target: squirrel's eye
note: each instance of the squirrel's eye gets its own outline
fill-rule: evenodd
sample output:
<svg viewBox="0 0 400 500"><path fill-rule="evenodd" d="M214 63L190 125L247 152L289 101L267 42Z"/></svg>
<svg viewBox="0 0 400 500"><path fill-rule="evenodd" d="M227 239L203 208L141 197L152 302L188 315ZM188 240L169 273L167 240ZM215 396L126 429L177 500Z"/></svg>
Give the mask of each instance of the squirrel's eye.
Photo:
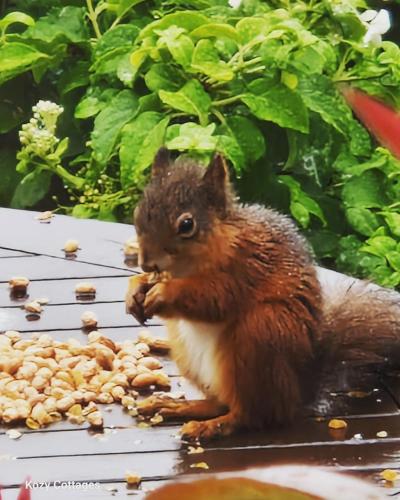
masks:
<svg viewBox="0 0 400 500"><path fill-rule="evenodd" d="M191 214L185 213L187 214L183 214L178 218L177 223L177 231L179 235L186 238L190 237L194 234L195 230L196 227L195 222Z"/></svg>

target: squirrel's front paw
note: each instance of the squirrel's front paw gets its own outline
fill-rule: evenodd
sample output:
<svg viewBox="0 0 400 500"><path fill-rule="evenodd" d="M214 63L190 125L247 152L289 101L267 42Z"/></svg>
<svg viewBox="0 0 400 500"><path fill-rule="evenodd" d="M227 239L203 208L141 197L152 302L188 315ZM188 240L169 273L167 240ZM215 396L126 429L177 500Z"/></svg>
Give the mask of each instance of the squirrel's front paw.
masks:
<svg viewBox="0 0 400 500"><path fill-rule="evenodd" d="M167 307L167 296L166 289L167 287L165 283L159 282L154 285L147 293L144 302L143 306L144 314L146 318L150 318L156 315L163 315L163 313L166 313Z"/></svg>
<svg viewBox="0 0 400 500"><path fill-rule="evenodd" d="M130 286L125 298L126 308L126 312L133 315L139 322L139 323L144 324L149 317L145 315L144 305L146 294L154 285L145 281L144 279L144 275L138 275L140 276L135 276L130 279Z"/></svg>

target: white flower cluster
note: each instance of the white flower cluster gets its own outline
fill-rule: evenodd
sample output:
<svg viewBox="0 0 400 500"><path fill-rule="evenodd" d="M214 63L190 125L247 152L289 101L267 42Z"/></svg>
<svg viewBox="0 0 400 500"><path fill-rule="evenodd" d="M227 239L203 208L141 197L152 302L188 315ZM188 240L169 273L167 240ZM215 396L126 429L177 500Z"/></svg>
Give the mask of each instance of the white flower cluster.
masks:
<svg viewBox="0 0 400 500"><path fill-rule="evenodd" d="M366 25L367 31L365 35L363 40L365 45L374 44L379 44L382 40L382 35L386 33L390 29L391 25L391 21L389 12L385 8L378 11L369 9L359 15L360 20Z"/></svg>
<svg viewBox="0 0 400 500"><path fill-rule="evenodd" d="M20 141L26 152L35 154L42 157L53 151L59 140L55 135L56 125L59 115L64 111L63 107L56 104L50 101L46 101L40 100L32 109L34 113L33 116L28 123L22 125L22 128L19 134Z"/></svg>
<svg viewBox="0 0 400 500"><path fill-rule="evenodd" d="M228 3L230 7L237 9L241 6L242 0L228 0Z"/></svg>

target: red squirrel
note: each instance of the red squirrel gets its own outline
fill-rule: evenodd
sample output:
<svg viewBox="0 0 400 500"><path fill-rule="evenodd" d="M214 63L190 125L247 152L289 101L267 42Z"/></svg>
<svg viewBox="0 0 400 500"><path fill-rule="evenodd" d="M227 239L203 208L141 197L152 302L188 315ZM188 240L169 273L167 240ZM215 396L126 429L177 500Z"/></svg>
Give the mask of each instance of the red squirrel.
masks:
<svg viewBox="0 0 400 500"><path fill-rule="evenodd" d="M138 410L143 415L161 414L164 419L196 419L183 424L182 433L184 439L207 439L230 434L241 428L254 428L291 422L307 400L315 394L324 371L333 371L336 363L378 364L396 356L400 342L400 302L398 293L317 267L306 242L290 219L274 210L257 205L242 205L235 196L224 158L217 153L207 168L186 159L171 160L167 149L161 148L152 165L151 179L133 215L139 246L139 264L145 273L131 278L126 298L127 310L142 323L155 315L165 320L171 345L171 354L182 374L205 394L205 400L179 401L150 397L139 405Z"/></svg>

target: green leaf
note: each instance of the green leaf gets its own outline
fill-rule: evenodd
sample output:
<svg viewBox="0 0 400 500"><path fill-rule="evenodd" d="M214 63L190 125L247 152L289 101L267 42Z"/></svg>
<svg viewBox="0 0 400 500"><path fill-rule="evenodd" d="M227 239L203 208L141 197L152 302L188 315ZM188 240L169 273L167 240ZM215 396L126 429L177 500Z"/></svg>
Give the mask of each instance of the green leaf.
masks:
<svg viewBox="0 0 400 500"><path fill-rule="evenodd" d="M238 115L233 115L231 116L227 116L226 121L228 127L231 133L235 138L240 147L243 152L246 162L247 163L252 163L264 156L266 149L264 136L256 125L248 118Z"/></svg>
<svg viewBox="0 0 400 500"><path fill-rule="evenodd" d="M303 228L307 228L309 226L310 220L310 214L306 207L300 203L296 201L292 201L290 205L290 210L293 216L300 224Z"/></svg>
<svg viewBox="0 0 400 500"><path fill-rule="evenodd" d="M124 85L128 87L132 87L136 77L137 73L136 69L133 66L131 62L131 55L128 53L121 58L119 60L117 67L117 77Z"/></svg>
<svg viewBox="0 0 400 500"><path fill-rule="evenodd" d="M370 153L370 142L368 134L364 128L353 118L351 110L342 97L338 92L329 78L323 75L313 75L306 77L300 78L299 82L298 91L307 107L311 110L319 114L323 120L334 127L341 133L349 138L352 152L359 155Z"/></svg>
<svg viewBox="0 0 400 500"><path fill-rule="evenodd" d="M138 106L138 99L130 90L123 90L114 97L111 101L99 114L96 118L94 124L94 128L92 134L92 143L93 155L95 159L99 164L104 166L107 162L112 152L121 130L123 126L135 116Z"/></svg>
<svg viewBox="0 0 400 500"><path fill-rule="evenodd" d="M162 102L174 109L185 112L190 115L198 116L201 124L204 125L208 122L208 113L211 103L211 99L202 86L197 80L190 80L177 92L172 92L161 90L159 92L159 96Z"/></svg>
<svg viewBox="0 0 400 500"><path fill-rule="evenodd" d="M94 61L102 57L109 52L121 47L128 48L132 48L135 41L139 33L139 29L137 26L129 24L122 24L111 29L105 32L103 36L97 42L94 49Z"/></svg>
<svg viewBox="0 0 400 500"><path fill-rule="evenodd" d="M302 72L309 74L321 74L323 70L326 60L325 58L318 49L312 45L310 46L303 47L296 51L292 52L291 56L289 60L291 65Z"/></svg>
<svg viewBox="0 0 400 500"><path fill-rule="evenodd" d="M159 98L157 93L150 93L139 98L139 106L138 113L140 113L148 111L152 111L161 112L162 110L162 104Z"/></svg>
<svg viewBox="0 0 400 500"><path fill-rule="evenodd" d="M108 103L103 99L102 99L100 95L89 95L83 97L76 107L74 114L75 118L81 119L85 119L95 115L103 109Z"/></svg>
<svg viewBox="0 0 400 500"><path fill-rule="evenodd" d="M346 215L347 219L350 224L356 231L365 236L371 236L376 230L380 225L378 217L373 213L369 210L365 208L350 208L346 210Z"/></svg>
<svg viewBox="0 0 400 500"><path fill-rule="evenodd" d="M0 206L9 206L12 196L15 190L19 184L21 180L21 176L16 170L16 164L15 151L14 151L3 146L0 150L0 171L1 175L0 192Z"/></svg>
<svg viewBox="0 0 400 500"><path fill-rule="evenodd" d="M11 42L0 46L0 84L1 84L23 72L30 70L35 64L49 58L47 55L26 44L15 42Z"/></svg>
<svg viewBox="0 0 400 500"><path fill-rule="evenodd" d="M121 144L119 153L121 166L120 174L121 184L124 189L133 183L136 175L135 168L140 158L140 152L144 142L149 135L160 122L162 119L162 114L150 111L141 113L135 120L124 126L121 135Z"/></svg>
<svg viewBox="0 0 400 500"><path fill-rule="evenodd" d="M164 143L165 132L170 118L162 118L161 114L153 112L146 112L139 115L137 119L125 126L122 133L120 154L121 168L121 182L124 188L133 185L143 185L143 173L151 164L157 151Z"/></svg>
<svg viewBox="0 0 400 500"><path fill-rule="evenodd" d="M270 30L271 26L266 18L254 17L245 17L240 20L236 25L236 29L239 34L242 44L245 44L257 40L263 41Z"/></svg>
<svg viewBox="0 0 400 500"><path fill-rule="evenodd" d="M214 37L218 39L223 38L227 38L237 43L240 41L239 35L235 28L228 24L220 23L208 23L210 24L205 24L193 30L189 35L194 39L209 38Z"/></svg>
<svg viewBox="0 0 400 500"><path fill-rule="evenodd" d="M17 188L11 201L11 208L25 208L34 206L38 202L46 195L50 187L51 173L47 171L44 171L37 169L26 175L21 181Z"/></svg>
<svg viewBox="0 0 400 500"><path fill-rule="evenodd" d="M281 76L281 82L285 85L291 90L295 90L298 85L298 79L297 75L286 71L282 71Z"/></svg>
<svg viewBox="0 0 400 500"><path fill-rule="evenodd" d="M384 217L386 222L389 227L389 228L393 235L400 237L400 214L395 212L381 212Z"/></svg>
<svg viewBox="0 0 400 500"><path fill-rule="evenodd" d="M94 64L90 67L90 71L94 72L100 76L117 74L120 64L128 58L131 64L131 47L121 46L123 47L116 47L111 50L107 51L104 55L95 60ZM135 77L137 72L136 68L132 66L131 71L132 75L134 75L130 77L131 81Z"/></svg>
<svg viewBox="0 0 400 500"><path fill-rule="evenodd" d="M281 175L279 178L279 182L283 183L289 188L291 201L290 208L292 214L304 228L308 227L310 220L310 214L312 214L319 218L324 225L326 225L326 220L323 212L317 202L313 199L305 192L303 190L299 182L290 176L286 175Z"/></svg>
<svg viewBox="0 0 400 500"><path fill-rule="evenodd" d="M332 258L336 256L338 252L338 245L339 239L338 234L328 230L322 229L323 230L313 231L307 234L307 240L311 242L313 249L315 253L318 258Z"/></svg>
<svg viewBox="0 0 400 500"><path fill-rule="evenodd" d="M346 5L347 2L341 2L336 5L333 2L331 7L334 15L335 20L339 22L343 31L343 36L351 40L360 41L362 37L366 31L366 27L359 17L355 8L350 5Z"/></svg>
<svg viewBox="0 0 400 500"><path fill-rule="evenodd" d="M400 273L396 272L393 272L393 269L386 265L381 265L383 266L378 266L370 272L368 277L373 279L374 281L382 286L388 287L392 287L397 286L400 282Z"/></svg>
<svg viewBox="0 0 400 500"><path fill-rule="evenodd" d="M23 34L23 38L39 40L49 43L53 43L57 39L59 39L74 43L88 42L89 34L85 20L86 11L83 7L70 6L66 6L61 8L53 7L47 15L42 17L37 20L35 25L27 29Z"/></svg>
<svg viewBox="0 0 400 500"><path fill-rule="evenodd" d="M391 266L395 271L400 272L400 253L396 251L390 251L386 253L386 258Z"/></svg>
<svg viewBox="0 0 400 500"><path fill-rule="evenodd" d="M217 50L214 48L214 44L209 40L203 39L198 42L194 50L191 64L191 68L196 71L204 74L215 80L222 82L226 82L231 81L234 77L234 72L225 61L220 60Z"/></svg>
<svg viewBox="0 0 400 500"><path fill-rule="evenodd" d="M130 58L130 62L133 68L134 69L132 71L134 75L137 75L140 69L148 57L150 51L146 48L140 48L131 53Z"/></svg>
<svg viewBox="0 0 400 500"><path fill-rule="evenodd" d="M382 177L379 172L371 170L367 171L361 176L354 177L347 181L344 186L342 192L342 197L345 203L348 207L367 208L378 208L382 207L387 203L387 199L384 187L382 184Z"/></svg>
<svg viewBox="0 0 400 500"><path fill-rule="evenodd" d="M158 92L159 90L176 91L184 84L184 80L171 65L162 63L155 63L151 67L144 77L147 87L152 91Z"/></svg>
<svg viewBox="0 0 400 500"><path fill-rule="evenodd" d="M63 72L58 82L57 88L62 96L73 90L80 87L87 86L89 82L89 63L86 61L78 61L74 65Z"/></svg>
<svg viewBox="0 0 400 500"><path fill-rule="evenodd" d="M187 151L215 151L217 144L217 138L213 134L216 128L215 124L211 124L206 127L203 127L197 124L189 122L181 125L173 126L173 134L168 134L167 147L172 150Z"/></svg>
<svg viewBox="0 0 400 500"><path fill-rule="evenodd" d="M117 0L115 11L117 15L118 16L122 16L126 13L133 7L146 0ZM115 0L109 3L112 5L115 1Z"/></svg>
<svg viewBox="0 0 400 500"><path fill-rule="evenodd" d="M0 20L0 31L5 32L10 25L16 23L21 23L28 26L33 26L35 23L34 19L30 16L22 12L15 11L8 14L1 19Z"/></svg>
<svg viewBox="0 0 400 500"><path fill-rule="evenodd" d="M157 48L167 47L174 60L184 68L188 68L190 65L194 48L194 45L191 39L185 34L185 30L176 26L172 26L164 30L155 30L159 37L157 44Z"/></svg>
<svg viewBox="0 0 400 500"><path fill-rule="evenodd" d="M239 174L244 168L245 164L245 160L243 152L234 136L220 135L216 137L217 141L216 145L217 149L223 153L232 163L235 169Z"/></svg>
<svg viewBox="0 0 400 500"><path fill-rule="evenodd" d="M149 24L143 28L139 35L138 40L142 40L154 34L156 30L164 30L172 26L176 26L184 29L187 31L192 31L198 27L209 22L208 18L201 14L194 11L181 11L174 13L165 15L160 19Z"/></svg>
<svg viewBox="0 0 400 500"><path fill-rule="evenodd" d="M386 236L375 236L367 240L367 245L363 246L361 250L381 257L386 257L388 252L396 250L396 242L393 238Z"/></svg>
<svg viewBox="0 0 400 500"><path fill-rule="evenodd" d="M253 114L259 119L273 122L284 128L288 128L307 133L309 127L307 110L300 96L295 92L291 90L284 85L279 84L258 95L248 93L241 97L242 102L247 105Z"/></svg>
<svg viewBox="0 0 400 500"><path fill-rule="evenodd" d="M94 217L96 213L96 211L92 208L86 205L80 204L76 204L73 208L71 215L77 218L89 219Z"/></svg>
<svg viewBox="0 0 400 500"><path fill-rule="evenodd" d="M8 132L18 125L22 123L31 109L31 104L27 95L25 77L16 78L7 82L0 87L0 134Z"/></svg>

